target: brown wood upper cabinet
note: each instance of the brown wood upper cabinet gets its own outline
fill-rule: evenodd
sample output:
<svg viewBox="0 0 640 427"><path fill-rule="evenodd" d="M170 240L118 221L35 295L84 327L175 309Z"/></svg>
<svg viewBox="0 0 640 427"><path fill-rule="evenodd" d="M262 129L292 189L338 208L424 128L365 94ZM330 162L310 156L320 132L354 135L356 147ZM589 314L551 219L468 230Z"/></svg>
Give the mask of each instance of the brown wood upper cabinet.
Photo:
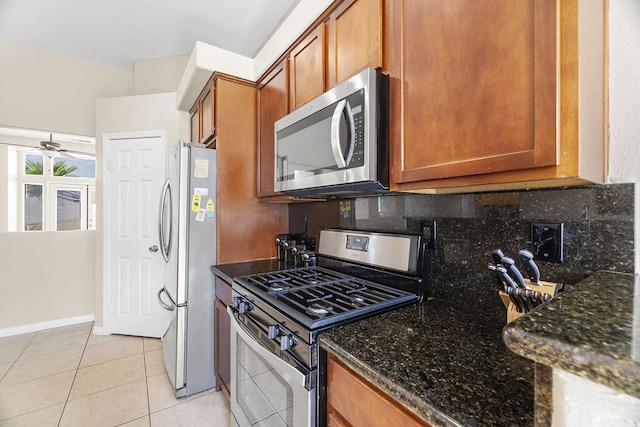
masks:
<svg viewBox="0 0 640 427"><path fill-rule="evenodd" d="M326 22L327 44L327 68L326 75L328 88L333 87L365 68L382 68L382 49L382 0L344 0L330 15Z"/></svg>
<svg viewBox="0 0 640 427"><path fill-rule="evenodd" d="M190 112L191 118L191 142L199 142L215 149L216 126L215 113L216 113L215 104L215 81L212 76L194 104Z"/></svg>
<svg viewBox="0 0 640 427"><path fill-rule="evenodd" d="M214 76L216 92L216 136L214 140L217 153L217 205L215 209L218 239L217 252L217 260L219 264L269 258L276 256L276 249L273 238L288 227L288 210L285 204L268 204L260 203L257 197L257 153L256 149L257 133L256 127L257 107L257 92L255 83L216 72ZM252 245L238 244L251 235Z"/></svg>
<svg viewBox="0 0 640 427"><path fill-rule="evenodd" d="M258 81L258 196L264 200L282 201L288 199L280 193L275 193L273 188L274 172L274 123L290 112L324 93L328 89L347 79L367 67L378 68L382 67L382 14L383 0L344 0L331 8L312 25L307 33L289 49L287 54Z"/></svg>
<svg viewBox="0 0 640 427"><path fill-rule="evenodd" d="M325 81L324 77L325 63L325 33L323 25L319 25L316 29L294 47L289 56L290 76L289 88L290 110L293 110L322 94L325 90Z"/></svg>
<svg viewBox="0 0 640 427"><path fill-rule="evenodd" d="M589 16L590 22L578 22L578 0L560 1L523 0L508 2L471 2L464 0L391 0L390 14L384 25L389 25L390 72L392 177L391 190L445 192L567 185L604 180L603 44L603 1L580 2L580 17ZM587 38L578 42L578 27L587 25L591 29L579 35ZM592 49L588 56L584 54L584 49ZM581 99L593 100L590 106ZM578 74L584 84L578 85Z"/></svg>
<svg viewBox="0 0 640 427"><path fill-rule="evenodd" d="M190 111L202 110L203 100L211 99L212 123L211 128L216 130L213 137L206 139L207 147L217 149L217 164L214 171L217 175L217 184L215 214L217 225L217 263L220 264L276 257L276 249L272 238L288 228L288 210L286 205L280 204L267 205L259 202L256 189L257 175L256 140L257 92L255 83L247 80L216 72L202 92L196 104ZM252 244L248 246L239 244L248 235L253 236Z"/></svg>
<svg viewBox="0 0 640 427"><path fill-rule="evenodd" d="M275 146L274 123L288 113L288 92L287 88L288 78L288 62L285 60L280 63L278 67L274 69L262 80L258 87L258 190L257 197L267 197L279 194L274 192L274 170Z"/></svg>

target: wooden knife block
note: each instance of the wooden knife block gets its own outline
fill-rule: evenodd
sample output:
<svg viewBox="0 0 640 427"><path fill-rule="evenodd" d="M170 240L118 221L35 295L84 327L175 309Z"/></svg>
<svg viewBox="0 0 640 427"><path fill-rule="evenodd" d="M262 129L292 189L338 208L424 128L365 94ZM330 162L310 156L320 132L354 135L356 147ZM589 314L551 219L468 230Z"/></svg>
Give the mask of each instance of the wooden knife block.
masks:
<svg viewBox="0 0 640 427"><path fill-rule="evenodd" d="M540 292L544 298L544 294L549 294L553 298L557 293L562 284L541 281L534 285L529 279L525 279L526 284L531 287L532 290ZM515 306L506 292L502 291L498 291L500 297L504 305L507 309L507 323L509 323L525 314L525 312L518 312Z"/></svg>

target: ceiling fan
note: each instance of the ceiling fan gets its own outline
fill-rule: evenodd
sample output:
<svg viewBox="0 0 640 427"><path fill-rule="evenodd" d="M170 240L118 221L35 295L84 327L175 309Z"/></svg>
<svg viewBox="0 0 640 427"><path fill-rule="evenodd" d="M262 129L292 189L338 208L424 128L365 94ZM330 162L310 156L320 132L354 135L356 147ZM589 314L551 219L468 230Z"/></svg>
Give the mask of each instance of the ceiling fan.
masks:
<svg viewBox="0 0 640 427"><path fill-rule="evenodd" d="M65 157L71 159L88 158L92 158L96 156L91 153L82 152L73 150L63 149L60 143L52 141L54 140L51 132L49 141L40 141L40 145L39 149L46 155L50 158L59 157Z"/></svg>

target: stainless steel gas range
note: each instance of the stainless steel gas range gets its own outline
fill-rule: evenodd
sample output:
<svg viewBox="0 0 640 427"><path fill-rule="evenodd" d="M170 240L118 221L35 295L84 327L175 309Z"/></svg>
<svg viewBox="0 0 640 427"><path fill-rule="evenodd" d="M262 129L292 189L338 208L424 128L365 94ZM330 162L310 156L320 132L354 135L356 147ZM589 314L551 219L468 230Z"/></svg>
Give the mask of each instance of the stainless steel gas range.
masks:
<svg viewBox="0 0 640 427"><path fill-rule="evenodd" d="M232 423L240 426L265 425L301 427L322 425L322 386L320 353L317 338L322 331L391 309L420 301L428 291L428 276L427 241L418 235L328 229L321 231L316 251L317 266L292 268L286 264L279 270L233 277L233 304L228 310L232 320L231 345L231 397Z"/></svg>

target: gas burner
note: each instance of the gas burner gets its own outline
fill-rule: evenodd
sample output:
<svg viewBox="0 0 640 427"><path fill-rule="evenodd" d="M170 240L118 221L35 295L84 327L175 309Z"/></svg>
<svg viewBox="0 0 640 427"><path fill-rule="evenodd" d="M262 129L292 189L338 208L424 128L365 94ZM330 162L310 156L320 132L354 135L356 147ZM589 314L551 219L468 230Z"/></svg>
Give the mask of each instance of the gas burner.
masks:
<svg viewBox="0 0 640 427"><path fill-rule="evenodd" d="M358 305L364 302L364 298L360 295L356 294L352 295L350 295L350 297L352 304L357 305Z"/></svg>
<svg viewBox="0 0 640 427"><path fill-rule="evenodd" d="M282 281L277 281L279 282L274 282L269 285L269 290L272 292L280 292L284 290L289 288L288 286L284 285Z"/></svg>
<svg viewBox="0 0 640 427"><path fill-rule="evenodd" d="M323 301L317 301L312 303L308 306L308 310L314 314L319 315L324 315L332 311L333 311L333 307L329 304Z"/></svg>

